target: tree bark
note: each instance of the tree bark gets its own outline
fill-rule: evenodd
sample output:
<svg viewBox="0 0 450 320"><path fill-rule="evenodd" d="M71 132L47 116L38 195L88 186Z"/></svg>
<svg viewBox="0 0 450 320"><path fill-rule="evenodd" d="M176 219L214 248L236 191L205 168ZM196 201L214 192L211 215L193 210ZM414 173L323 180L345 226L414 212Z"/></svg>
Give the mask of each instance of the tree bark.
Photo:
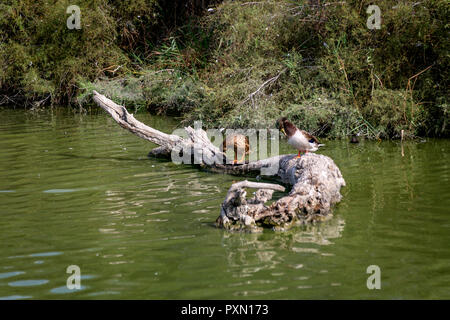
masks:
<svg viewBox="0 0 450 320"><path fill-rule="evenodd" d="M345 186L345 182L340 171L331 158L318 154L309 153L298 158L294 155L282 155L243 164L235 164L227 159L225 154L209 140L204 130L185 127L186 138L161 132L142 123L134 118L124 107L117 104L93 90L93 99L104 110L122 127L142 138L159 145L148 154L154 156L180 159L187 154L194 163L213 171L239 175L243 175L251 173L263 173L278 176L282 183L293 186L289 193L271 204L267 204L275 191L284 192L284 187L276 184L259 183L244 181L232 185L222 205L220 214L216 221L216 226L231 230L261 231L263 227L269 227L280 230L296 225L329 219L332 215L332 207L341 200L340 187ZM258 189L249 200L246 196L246 188L253 188ZM266 170L271 168L276 168L276 170Z"/></svg>

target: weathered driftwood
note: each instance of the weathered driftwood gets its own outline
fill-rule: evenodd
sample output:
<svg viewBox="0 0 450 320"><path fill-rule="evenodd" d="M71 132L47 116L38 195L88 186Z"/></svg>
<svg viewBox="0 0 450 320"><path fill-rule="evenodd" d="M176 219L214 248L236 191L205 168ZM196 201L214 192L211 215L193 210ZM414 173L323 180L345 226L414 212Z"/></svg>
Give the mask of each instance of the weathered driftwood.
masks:
<svg viewBox="0 0 450 320"><path fill-rule="evenodd" d="M271 227L277 229L282 230L294 225L304 224L309 222L322 221L332 217L331 210L333 205L341 200L340 187L345 186L345 182L338 168L330 158L323 155L309 153L299 158L293 155L285 156L280 159L280 167L278 174L283 183L293 185L289 194L266 206L267 201L271 199L274 190L281 190L274 187L282 187L277 185L268 186L255 184L234 184L230 189L222 205L220 215L216 222L220 226L233 230L239 230L246 229L252 231L259 231L261 226ZM246 188L260 188L251 199L246 199Z"/></svg>
<svg viewBox="0 0 450 320"><path fill-rule="evenodd" d="M328 219L332 216L331 210L334 204L341 200L340 188L346 185L340 171L331 158L323 155L309 153L297 159L295 155L282 155L238 165L233 165L233 158L229 162L224 153L209 140L205 131L201 129L185 128L186 138L175 135L170 135L149 127L135 119L124 107L117 104L94 90L94 101L110 115L119 125L142 138L150 141L160 146L151 151L149 155L163 157L181 157L187 149L194 163L214 171L241 175L261 172L268 168L278 168L272 172L265 170L265 174L277 175L284 184L293 186L289 193L271 204L267 203L272 197L274 191L284 192L284 187L279 185L244 181L232 185L221 207L220 215L215 222L217 226L232 230L240 230L259 231L264 226L280 229L284 229L290 226ZM246 196L246 188L254 188L258 189L249 200ZM195 150L201 150L200 154L196 154Z"/></svg>

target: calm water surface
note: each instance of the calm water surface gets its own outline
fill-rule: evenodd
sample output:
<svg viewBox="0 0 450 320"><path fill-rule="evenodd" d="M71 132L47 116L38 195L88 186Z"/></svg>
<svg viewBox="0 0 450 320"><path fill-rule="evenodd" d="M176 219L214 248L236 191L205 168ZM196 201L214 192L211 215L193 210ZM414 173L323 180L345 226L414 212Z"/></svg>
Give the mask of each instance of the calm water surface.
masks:
<svg viewBox="0 0 450 320"><path fill-rule="evenodd" d="M450 298L450 140L427 140L422 142L406 142L402 158L400 142L363 142L356 146L343 141L330 141L320 153L332 157L341 170L348 186L342 189L343 200L336 208L333 220L320 224L279 233L268 230L260 234L242 234L225 232L213 226L221 204L232 181L244 178L204 172L197 169L145 157L153 145L123 130L104 113L81 115L58 111L51 113L35 113L0 109L0 298L5 299L246 299L415 299ZM137 118L160 130L171 133L177 122L140 113ZM74 264L81 268L81 290L68 290L66 268ZM368 265L378 265L381 270L381 290L367 290ZM281 153L294 152L283 143Z"/></svg>

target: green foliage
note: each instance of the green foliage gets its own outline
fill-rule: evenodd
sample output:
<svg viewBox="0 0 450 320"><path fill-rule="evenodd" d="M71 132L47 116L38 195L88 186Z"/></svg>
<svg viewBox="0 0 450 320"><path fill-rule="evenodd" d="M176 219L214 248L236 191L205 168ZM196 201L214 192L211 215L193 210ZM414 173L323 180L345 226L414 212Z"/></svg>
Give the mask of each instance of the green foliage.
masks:
<svg viewBox="0 0 450 320"><path fill-rule="evenodd" d="M54 102L61 102L74 96L76 89L76 79L81 76L88 79L94 79L101 73L102 69L114 64L118 65L127 63L127 59L119 49L114 45L117 35L112 18L107 14L106 1L78 1L82 15L82 30L69 30L66 25L67 18L66 9L71 3L67 1L54 1L38 2L31 0L22 1L10 0L1 4L0 11L0 37L4 43L0 47L0 64L3 68L1 74L2 91L12 90L22 92L29 98L34 99L49 95L53 96Z"/></svg>
<svg viewBox="0 0 450 320"><path fill-rule="evenodd" d="M230 126L261 126L272 125L281 114L295 120L298 125L317 134L332 137L342 137L356 132L372 138L398 137L403 129L409 135L429 134L448 135L448 61L448 2L435 0L417 3L410 1L384 1L380 5L382 16L382 28L378 30L369 30L366 25L368 15L365 11L370 1L355 1L335 2L320 6L311 6L312 1L247 2L226 1L218 7L216 13L205 18L205 28L211 28L215 30L211 45L210 67L199 76L212 93L206 96L206 101L199 102L195 113L188 114L188 119L201 118L215 124Z"/></svg>
<svg viewBox="0 0 450 320"><path fill-rule="evenodd" d="M122 77L113 79L100 79L94 82L85 81L81 79L78 81L78 85L83 93L77 96L77 101L81 106L89 102L90 102L93 89L108 96L119 104L126 106L132 106L135 108L135 112L146 107L147 103L143 94L141 79L131 76Z"/></svg>
<svg viewBox="0 0 450 320"><path fill-rule="evenodd" d="M372 97L364 111L365 113L365 118L370 120L378 133L379 136L384 138L393 137L399 138L402 130L410 133L415 133L422 124L425 115L425 111L422 106L416 104L410 96L403 90L398 90L378 89L373 92Z"/></svg>
<svg viewBox="0 0 450 320"><path fill-rule="evenodd" d="M176 72L172 70L164 70L150 71L145 74L143 78L143 94L147 103L148 108L152 111L158 113L162 113L176 115L188 113L199 103L204 99L204 90L195 79L180 72Z"/></svg>
<svg viewBox="0 0 450 320"><path fill-rule="evenodd" d="M377 3L381 10L381 30L371 30L366 27L368 0L350 0L343 2L301 0L259 1L212 1L114 0L76 1L82 12L82 30L68 30L65 25L67 1L48 1L44 2L8 0L0 5L0 90L4 92L22 92L34 100L51 95L53 102L74 102L75 93L79 96L78 103L85 103L92 87L127 105L133 105L138 109L145 107L153 112L182 115L187 123L200 118L208 126L245 127L271 127L281 115L292 118L297 125L320 136L341 137L356 133L372 138L398 137L402 129L408 136L425 135L449 136L449 108L448 103L449 55L448 26L449 6L446 0L407 1L389 0ZM208 5L217 4L210 13L202 4Z"/></svg>
<svg viewBox="0 0 450 320"><path fill-rule="evenodd" d="M30 101L50 96L53 103L72 103L79 92L77 81L93 81L103 78L114 78L132 73L137 67L136 63L151 61L151 54L157 42L166 35L168 31L182 21L186 21L188 15L197 12L200 5L194 0L188 2L179 0L168 2L161 0L79 0L75 1L63 0L44 1L26 0L5 0L0 3L0 93L25 95ZM66 12L68 5L79 5L81 12L81 30L71 30L67 28L66 21L69 16Z"/></svg>

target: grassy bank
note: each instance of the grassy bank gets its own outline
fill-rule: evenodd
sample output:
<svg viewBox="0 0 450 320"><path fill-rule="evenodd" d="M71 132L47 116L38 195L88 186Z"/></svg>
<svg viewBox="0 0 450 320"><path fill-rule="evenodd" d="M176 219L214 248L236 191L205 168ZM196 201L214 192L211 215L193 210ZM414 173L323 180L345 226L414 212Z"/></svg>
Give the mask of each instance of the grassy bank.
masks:
<svg viewBox="0 0 450 320"><path fill-rule="evenodd" d="M78 1L82 12L82 30L68 30L65 26L67 1L36 5L33 1L9 1L0 6L0 89L10 98L17 94L42 105L50 103L68 103L85 105L90 102L89 91L94 88L129 106L157 113L183 116L187 123L200 118L207 126L248 127L273 127L276 118L282 115L292 119L303 128L319 135L333 138L359 134L372 138L397 138L403 129L410 136L449 136L448 78L449 60L448 26L449 6L445 0L411 1L384 1L378 4L381 10L381 30L371 30L366 27L368 1L327 2L323 1L203 1L154 1L145 0L103 1Z"/></svg>

